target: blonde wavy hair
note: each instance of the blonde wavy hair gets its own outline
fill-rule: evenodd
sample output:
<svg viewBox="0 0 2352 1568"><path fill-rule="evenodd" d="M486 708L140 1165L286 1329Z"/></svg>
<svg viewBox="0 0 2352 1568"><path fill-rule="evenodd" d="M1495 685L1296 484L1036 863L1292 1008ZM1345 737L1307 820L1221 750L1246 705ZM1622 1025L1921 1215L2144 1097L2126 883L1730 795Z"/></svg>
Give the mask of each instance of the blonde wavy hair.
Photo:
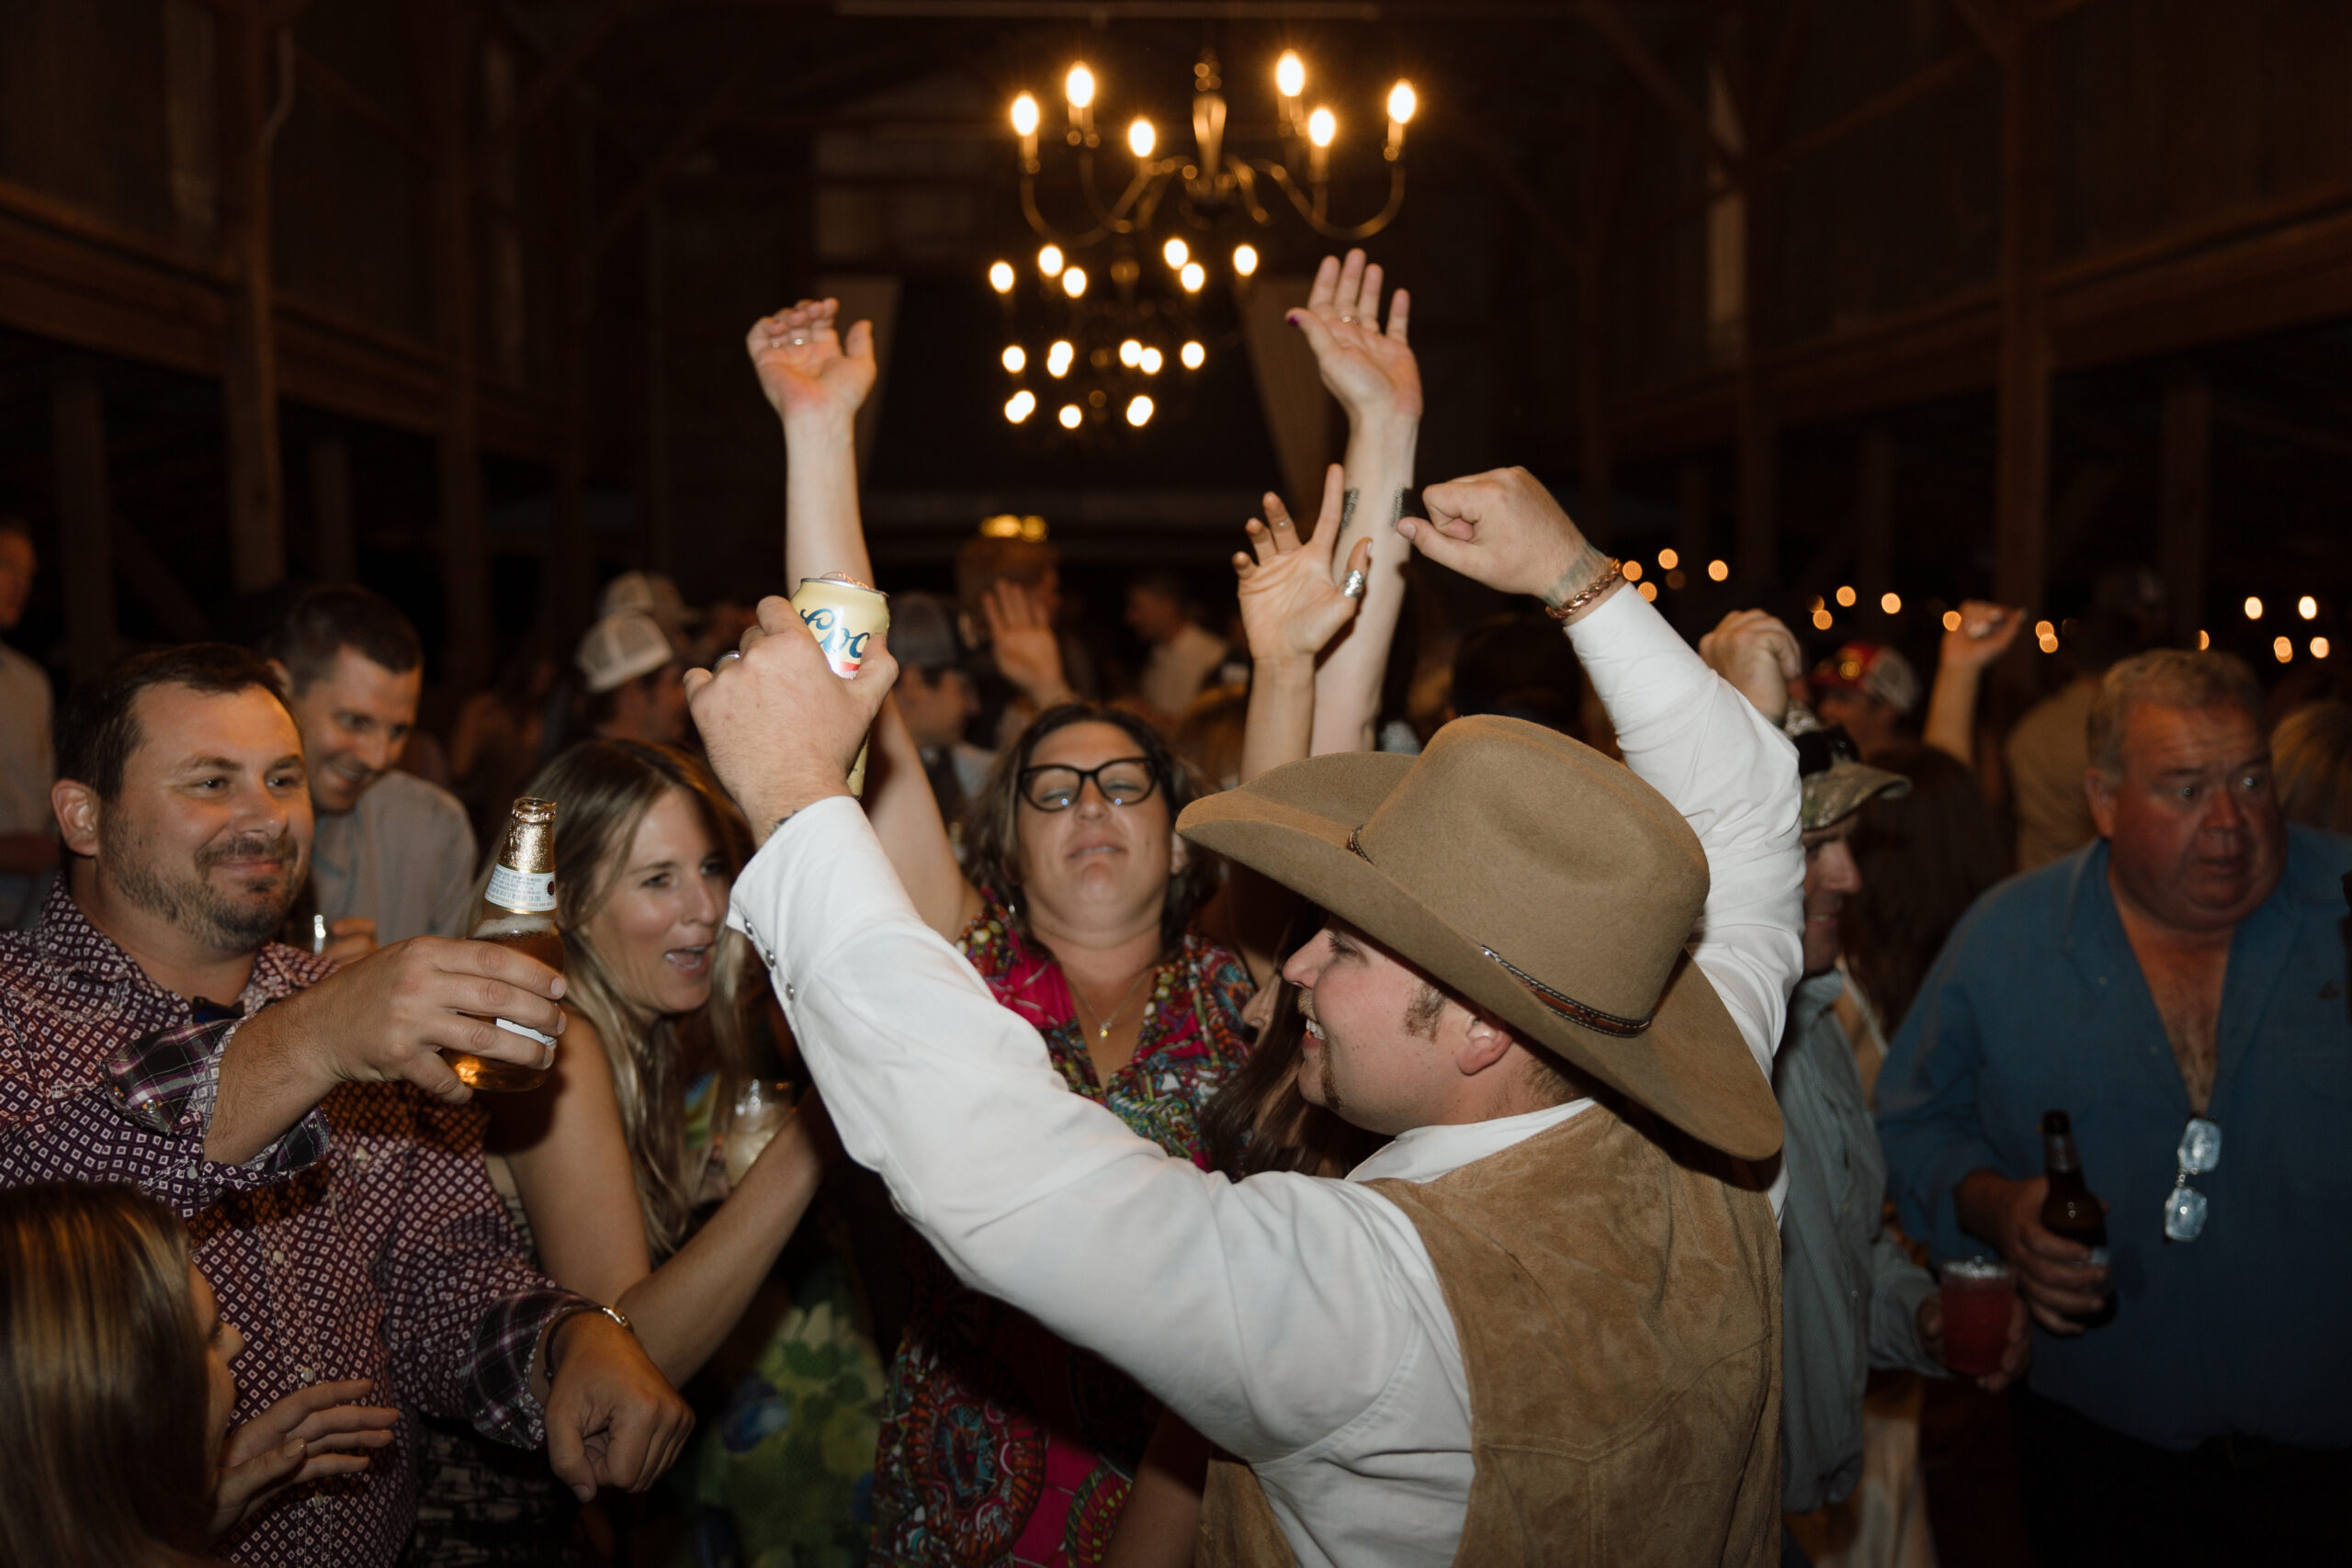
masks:
<svg viewBox="0 0 2352 1568"><path fill-rule="evenodd" d="M700 1010L684 1015L653 1015L624 996L585 931L614 890L641 823L655 805L674 791L687 797L734 877L753 849L748 826L700 760L679 749L630 741L592 740L571 747L543 767L526 788L525 795L556 802L555 873L566 952L566 1005L584 1016L601 1035L611 1069L649 1243L658 1262L682 1244L690 1229L702 1166L685 1147L686 1064L707 1061L718 1075L713 1131L723 1135L736 1092L750 1077L750 1013L759 1003L764 980L743 937L722 925L714 942L711 998Z"/></svg>

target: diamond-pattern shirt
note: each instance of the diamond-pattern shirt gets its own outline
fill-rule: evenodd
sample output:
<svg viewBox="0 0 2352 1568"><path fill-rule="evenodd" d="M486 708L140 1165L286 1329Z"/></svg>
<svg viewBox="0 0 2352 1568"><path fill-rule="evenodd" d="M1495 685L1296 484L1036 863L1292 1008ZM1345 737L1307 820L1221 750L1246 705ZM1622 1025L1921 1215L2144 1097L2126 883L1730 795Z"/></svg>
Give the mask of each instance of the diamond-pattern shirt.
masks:
<svg viewBox="0 0 2352 1568"><path fill-rule="evenodd" d="M239 1384L238 1422L310 1382L370 1378L373 1401L403 1410L395 1442L361 1474L288 1490L217 1548L232 1561L277 1568L328 1564L390 1568L409 1531L414 1507L414 1419L419 1412L468 1420L487 1436L527 1449L542 1442L542 1413L528 1391L530 1359L541 1331L558 1314L591 1303L557 1289L532 1268L481 1164L482 1111L443 1104L403 1084L344 1085L251 1163L228 1167L203 1158L222 1050L244 1016L324 977L323 964L286 945L266 947L234 1004L196 1006L155 985L115 942L93 927L60 886L33 931L0 936L0 1186L47 1180L132 1181L189 1220L197 1260L248 1347L232 1367Z"/></svg>

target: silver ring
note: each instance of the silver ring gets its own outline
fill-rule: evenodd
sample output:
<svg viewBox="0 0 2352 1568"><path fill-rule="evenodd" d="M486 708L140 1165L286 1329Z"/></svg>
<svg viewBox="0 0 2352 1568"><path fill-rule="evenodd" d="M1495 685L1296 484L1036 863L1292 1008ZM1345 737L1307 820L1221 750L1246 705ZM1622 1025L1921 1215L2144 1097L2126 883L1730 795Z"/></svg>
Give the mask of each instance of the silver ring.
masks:
<svg viewBox="0 0 2352 1568"><path fill-rule="evenodd" d="M739 650L729 650L719 657L718 662L724 662L729 660L740 660L743 654Z"/></svg>
<svg viewBox="0 0 2352 1568"><path fill-rule="evenodd" d="M798 346L807 344L810 340L805 335L792 335L786 340L789 345Z"/></svg>
<svg viewBox="0 0 2352 1568"><path fill-rule="evenodd" d="M1351 324L1355 321L1356 318L1349 314L1342 313L1338 318L1340 321Z"/></svg>
<svg viewBox="0 0 2352 1568"><path fill-rule="evenodd" d="M1367 580L1365 572L1360 570L1351 570L1344 576L1340 588L1341 596L1352 600L1362 599L1365 592Z"/></svg>

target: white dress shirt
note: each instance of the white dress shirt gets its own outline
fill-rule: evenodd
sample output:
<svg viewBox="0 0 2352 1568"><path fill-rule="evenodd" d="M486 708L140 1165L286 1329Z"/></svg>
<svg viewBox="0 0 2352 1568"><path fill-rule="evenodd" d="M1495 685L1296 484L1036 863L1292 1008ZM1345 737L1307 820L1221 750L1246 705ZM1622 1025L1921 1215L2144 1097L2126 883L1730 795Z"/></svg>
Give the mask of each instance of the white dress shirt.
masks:
<svg viewBox="0 0 2352 1568"><path fill-rule="evenodd" d="M1412 1222L1363 1182L1379 1177L1429 1181L1577 1115L1589 1100L1471 1125L1425 1126L1401 1135L1341 1181L1273 1173L1237 1184L1170 1156L1100 1106L1066 1089L1038 1038L914 912L855 802L838 796L799 812L775 833L735 886L731 919L758 947L846 1151L884 1177L899 1207L963 1279L1125 1370L1211 1440L1251 1464L1303 1568L1447 1564L1454 1558L1472 1481L1471 1414L1463 1359L1441 1283ZM1580 658L1615 720L1628 762L1681 809L1707 849L1713 880L1695 954L1767 1072L1799 964L1802 869L1793 749L1635 596L1623 592L1571 630Z"/></svg>

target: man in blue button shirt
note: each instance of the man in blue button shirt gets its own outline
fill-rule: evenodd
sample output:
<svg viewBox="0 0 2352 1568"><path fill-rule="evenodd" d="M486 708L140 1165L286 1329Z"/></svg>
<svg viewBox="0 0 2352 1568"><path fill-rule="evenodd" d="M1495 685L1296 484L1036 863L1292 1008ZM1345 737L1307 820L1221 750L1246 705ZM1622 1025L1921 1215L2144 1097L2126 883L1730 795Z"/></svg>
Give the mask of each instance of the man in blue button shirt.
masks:
<svg viewBox="0 0 2352 1568"><path fill-rule="evenodd" d="M2014 1264L2041 1333L2029 1385L2014 1394L2028 1526L2044 1562L2352 1561L2352 1007L2341 876L2352 863L2352 840L2286 827L2273 792L2257 684L2244 664L2224 655L2159 649L2109 671L2089 716L2087 795L2100 840L1984 895L1955 931L1893 1045L1879 1082L1881 1132L1904 1224L1942 1258L1996 1251ZM2087 1183L2107 1201L2110 1267L2041 1227L2041 1115L2069 1111ZM2166 1239L2167 1205L2185 1188L2209 1200L2197 1239ZM2222 1129L2218 1163L2178 1157L2192 1116ZM2094 1313L2111 1288L2120 1306L2112 1322L2086 1332L2074 1316Z"/></svg>

